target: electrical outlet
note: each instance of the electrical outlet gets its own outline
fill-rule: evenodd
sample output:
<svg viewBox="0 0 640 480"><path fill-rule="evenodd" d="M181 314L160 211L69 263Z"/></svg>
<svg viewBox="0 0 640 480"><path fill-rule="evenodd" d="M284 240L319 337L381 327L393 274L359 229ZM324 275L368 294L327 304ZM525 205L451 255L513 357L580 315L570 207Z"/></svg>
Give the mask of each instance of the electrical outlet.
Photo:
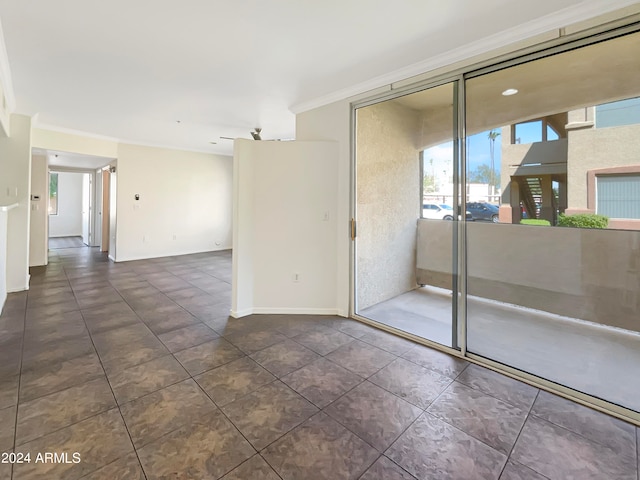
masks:
<svg viewBox="0 0 640 480"><path fill-rule="evenodd" d="M173 238L174 242L177 238L177 237L174 233Z"/></svg>

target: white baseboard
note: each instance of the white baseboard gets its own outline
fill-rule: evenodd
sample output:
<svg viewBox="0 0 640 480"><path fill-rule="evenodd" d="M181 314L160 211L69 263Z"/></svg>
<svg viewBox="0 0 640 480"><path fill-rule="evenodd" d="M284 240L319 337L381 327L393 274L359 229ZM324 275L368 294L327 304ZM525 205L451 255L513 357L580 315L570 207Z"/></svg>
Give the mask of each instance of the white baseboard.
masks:
<svg viewBox="0 0 640 480"><path fill-rule="evenodd" d="M335 308L299 308L279 307L281 308L273 307L255 307L237 311L231 311L231 316L238 318L253 314L274 314L297 315L340 315L340 310Z"/></svg>
<svg viewBox="0 0 640 480"><path fill-rule="evenodd" d="M245 316L251 315L253 313L252 309L243 309L245 310L234 311L236 310L231 310L230 312L230 316L234 318L241 318Z"/></svg>
<svg viewBox="0 0 640 480"><path fill-rule="evenodd" d="M13 293L30 290L29 289L30 275L28 274L25 279L25 283L24 285L16 286L8 286L7 284L7 293Z"/></svg>
<svg viewBox="0 0 640 480"><path fill-rule="evenodd" d="M152 259L159 258L180 256L197 254L202 253L220 252L233 249L229 246L222 247L210 250L189 250L169 251L160 253L156 253L149 255L124 255L119 254L117 262L123 262Z"/></svg>

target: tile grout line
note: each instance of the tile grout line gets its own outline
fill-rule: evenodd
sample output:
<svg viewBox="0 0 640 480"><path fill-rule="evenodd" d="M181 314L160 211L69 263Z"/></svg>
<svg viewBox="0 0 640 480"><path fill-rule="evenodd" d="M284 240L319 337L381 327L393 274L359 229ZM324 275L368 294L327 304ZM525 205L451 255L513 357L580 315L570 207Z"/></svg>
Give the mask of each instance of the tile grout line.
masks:
<svg viewBox="0 0 640 480"><path fill-rule="evenodd" d="M29 291L27 290L25 301L23 317L22 342L20 353L20 363L18 377L18 383L15 408L14 431L12 451L15 453L18 429L18 418L20 402L20 391L22 383L22 372L24 351L24 347L26 332L26 322L28 303L29 295ZM13 479L14 467L12 463L10 471L10 478Z"/></svg>
<svg viewBox="0 0 640 480"><path fill-rule="evenodd" d="M144 477L146 479L148 479L141 462L130 432L123 415L108 377L101 357L100 356L94 342L93 336L90 331L83 314L80 309L80 313L88 333L97 357L103 372L106 381L109 386L114 402L119 414L128 436ZM104 465L88 473L92 473L107 465ZM76 292L72 288L74 296L77 300ZM66 269L63 266L63 270L67 276ZM119 291L117 295L120 295Z"/></svg>
<svg viewBox="0 0 640 480"><path fill-rule="evenodd" d="M226 414L222 409L213 399L199 383L192 377L191 377L197 386L212 403L214 406L233 427L236 431L248 444L255 452L253 455L223 474L220 478L224 477L226 475L230 472L237 468L255 455L261 453L249 440L240 430L235 424ZM276 381L277 379L269 383L270 384Z"/></svg>
<svg viewBox="0 0 640 480"><path fill-rule="evenodd" d="M515 462L511 458L516 445L523 431L528 420L532 414L533 407L538 398L540 394L539 388L535 397L528 410L524 420L522 424L511 448L507 456L507 459L503 467L500 475L502 475L507 466L510 461ZM527 465L521 464L524 466L530 469L545 478L548 479L545 475L532 468ZM520 464L521 463L517 462L516 463Z"/></svg>

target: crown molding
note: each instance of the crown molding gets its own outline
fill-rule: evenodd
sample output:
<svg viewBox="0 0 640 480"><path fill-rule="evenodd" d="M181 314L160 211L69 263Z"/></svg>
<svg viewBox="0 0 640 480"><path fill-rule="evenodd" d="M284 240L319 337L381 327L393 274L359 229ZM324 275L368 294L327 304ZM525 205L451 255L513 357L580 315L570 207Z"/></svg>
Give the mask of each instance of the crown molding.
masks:
<svg viewBox="0 0 640 480"><path fill-rule="evenodd" d="M577 4L514 27L505 30L453 49L446 52L354 85L330 93L322 96L295 104L290 107L291 113L298 114L339 101L404 80L450 65L470 59L478 55L509 46L536 36L615 11L638 3L638 0L609 0L605 2L597 0L593 1L586 0Z"/></svg>

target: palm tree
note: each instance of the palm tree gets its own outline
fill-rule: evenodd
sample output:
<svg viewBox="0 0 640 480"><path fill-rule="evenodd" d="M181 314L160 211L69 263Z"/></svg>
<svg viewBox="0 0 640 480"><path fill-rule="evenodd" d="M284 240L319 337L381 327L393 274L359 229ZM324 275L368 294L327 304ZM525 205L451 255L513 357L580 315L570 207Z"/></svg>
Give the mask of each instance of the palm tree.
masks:
<svg viewBox="0 0 640 480"><path fill-rule="evenodd" d="M495 167L494 162L495 142L496 138L500 135L500 132L492 130L488 134L488 138L490 141L490 157L491 161L490 180L490 185L495 188Z"/></svg>

